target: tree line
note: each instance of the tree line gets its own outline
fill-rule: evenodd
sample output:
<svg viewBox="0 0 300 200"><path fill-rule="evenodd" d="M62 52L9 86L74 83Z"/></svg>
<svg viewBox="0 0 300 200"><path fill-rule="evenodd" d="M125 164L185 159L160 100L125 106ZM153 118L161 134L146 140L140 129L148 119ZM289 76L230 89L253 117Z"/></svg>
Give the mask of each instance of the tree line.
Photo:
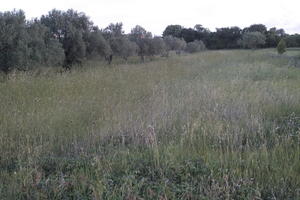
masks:
<svg viewBox="0 0 300 200"><path fill-rule="evenodd" d="M4 12L0 12L0 70L6 73L13 69L24 70L39 66L62 66L68 70L75 64L80 65L85 60L97 58L103 58L110 64L115 56L120 57L125 60L134 55L139 56L143 62L146 57L151 57L157 55L168 56L170 51L174 51L178 54L184 51L192 53L209 49L259 48L274 47L284 38L288 47L293 47L300 46L300 36L296 34L294 35L287 35L283 29L270 28L269 30L263 25L259 23L243 29L236 27L218 28L214 33L200 25L197 25L193 28L185 28L179 25L171 25L167 26L163 33L162 37L154 36L142 27L138 25L133 28L129 34L124 33L122 23L110 24L107 28L101 29L95 25L86 14L71 9L64 11L54 9L47 14L30 21L26 20L25 13L21 10L16 10Z"/></svg>
<svg viewBox="0 0 300 200"><path fill-rule="evenodd" d="M271 28L268 30L266 26L262 24L254 24L250 26L243 29L236 26L232 27L217 28L215 32L213 32L199 24L198 24L191 28L186 28L180 25L171 25L167 26L163 33L163 36L171 35L175 37L182 38L187 42L198 40L202 40L208 49L226 49L249 48L253 48L253 45L245 41L251 38L256 38L256 40L262 40L256 42L258 46L254 45L254 46L258 48L267 48L276 47L281 39L284 39L288 47L300 47L300 35L298 34L288 35L290 34L285 33L284 29L278 29L275 27Z"/></svg>

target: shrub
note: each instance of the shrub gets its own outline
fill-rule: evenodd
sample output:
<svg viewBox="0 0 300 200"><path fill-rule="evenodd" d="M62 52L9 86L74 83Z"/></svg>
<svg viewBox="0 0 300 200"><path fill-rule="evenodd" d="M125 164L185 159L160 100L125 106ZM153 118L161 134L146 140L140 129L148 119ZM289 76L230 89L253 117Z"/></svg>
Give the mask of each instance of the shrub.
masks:
<svg viewBox="0 0 300 200"><path fill-rule="evenodd" d="M282 39L281 39L277 46L277 50L278 54L282 54L286 52L286 42Z"/></svg>
<svg viewBox="0 0 300 200"><path fill-rule="evenodd" d="M180 53L180 52L186 48L186 42L182 39L176 38L178 37L174 37L170 35L165 37L164 38L164 39L166 46L167 51L171 51L172 50Z"/></svg>
<svg viewBox="0 0 300 200"><path fill-rule="evenodd" d="M201 41L197 40L189 43L187 43L186 51L190 53L194 53L202 51L206 49L205 44Z"/></svg>
<svg viewBox="0 0 300 200"><path fill-rule="evenodd" d="M111 37L109 41L114 55L122 57L125 60L127 60L129 56L133 56L136 55L138 47L137 47L136 43L131 41L125 36L118 36L116 37Z"/></svg>
<svg viewBox="0 0 300 200"><path fill-rule="evenodd" d="M166 50L166 45L163 39L159 37L154 37L151 41L149 50L149 54L153 56L154 55L164 54L164 53Z"/></svg>

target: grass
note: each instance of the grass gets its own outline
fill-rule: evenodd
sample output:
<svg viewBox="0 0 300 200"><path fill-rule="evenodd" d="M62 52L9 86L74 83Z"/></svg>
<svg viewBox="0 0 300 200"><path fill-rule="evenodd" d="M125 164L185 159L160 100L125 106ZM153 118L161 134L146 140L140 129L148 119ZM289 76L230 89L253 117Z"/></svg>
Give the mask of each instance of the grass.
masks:
<svg viewBox="0 0 300 200"><path fill-rule="evenodd" d="M110 67L97 63L87 63L84 69L79 68L67 73L56 73L49 69L27 73L15 73L3 78L0 84L0 199L172 199L300 199L300 69L290 66L289 57L271 56L277 53L272 49L255 51L240 50L226 51L209 51L198 54L173 57L140 64L120 64Z"/></svg>

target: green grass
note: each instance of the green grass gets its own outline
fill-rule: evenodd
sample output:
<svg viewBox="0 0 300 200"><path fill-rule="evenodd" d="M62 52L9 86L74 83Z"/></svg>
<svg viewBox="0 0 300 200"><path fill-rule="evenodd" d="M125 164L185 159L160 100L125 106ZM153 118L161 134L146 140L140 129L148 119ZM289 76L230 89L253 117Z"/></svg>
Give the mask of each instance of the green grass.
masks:
<svg viewBox="0 0 300 200"><path fill-rule="evenodd" d="M300 199L300 69L290 65L289 57L273 56L277 52L272 49L255 51L240 50L226 51L209 51L198 54L160 58L155 61L139 64L133 59L127 64L118 63L110 67L100 63L87 63L85 67L61 74L49 69L25 73L13 73L6 77L1 77L0 88L0 199L169 199Z"/></svg>

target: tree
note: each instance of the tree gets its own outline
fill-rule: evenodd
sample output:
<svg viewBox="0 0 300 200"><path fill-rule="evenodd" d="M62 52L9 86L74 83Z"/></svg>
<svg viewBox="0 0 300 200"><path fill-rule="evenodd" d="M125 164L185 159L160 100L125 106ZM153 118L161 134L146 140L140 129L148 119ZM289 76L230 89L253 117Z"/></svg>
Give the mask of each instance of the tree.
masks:
<svg viewBox="0 0 300 200"><path fill-rule="evenodd" d="M88 42L89 34L93 29L93 23L89 19L84 13L75 11L71 9L66 11L67 12L56 10L55 9L51 11L46 15L41 17L41 23L49 28L51 33L53 37L58 39L62 45L65 53L65 59L64 66L68 68L74 64L81 63L84 58L85 60L86 54L86 47Z"/></svg>
<svg viewBox="0 0 300 200"><path fill-rule="evenodd" d="M98 56L106 57L112 54L112 50L109 43L107 42L103 36L102 32L97 28L99 27L94 27L93 31L89 33L89 34L87 42L87 54L89 57L93 57Z"/></svg>
<svg viewBox="0 0 300 200"><path fill-rule="evenodd" d="M30 37L28 37L29 60L30 64L30 65L35 66L39 65L48 66L57 66L62 65L65 57L64 52L62 46L57 39L51 37L51 36L50 32L48 28L42 24L41 24L39 20L36 19L27 23L27 32Z"/></svg>
<svg viewBox="0 0 300 200"><path fill-rule="evenodd" d="M70 68L72 65L77 64L81 64L86 55L86 44L84 40L83 39L83 35L82 31L77 29L71 25L69 25L68 30L64 39L63 47L65 51L65 61L64 65L66 68Z"/></svg>
<svg viewBox="0 0 300 200"><path fill-rule="evenodd" d="M149 50L149 54L152 56L162 54L166 51L166 45L164 41L161 37L154 37L151 41Z"/></svg>
<svg viewBox="0 0 300 200"><path fill-rule="evenodd" d="M145 56L149 55L150 51L149 52L151 43L152 35L150 32L148 32L142 27L138 25L132 29L130 34L129 36L130 40L136 43L138 47L138 54L141 58L141 59L144 63Z"/></svg>
<svg viewBox="0 0 300 200"><path fill-rule="evenodd" d="M122 57L125 60L127 60L129 56L131 56L135 55L138 49L138 47L136 43L129 40L128 37L124 36L119 36L121 37L114 37L110 39L110 44L114 55Z"/></svg>
<svg viewBox="0 0 300 200"><path fill-rule="evenodd" d="M183 27L180 25L168 25L164 31L163 33L163 37L165 37L171 35L171 36L181 38L181 34Z"/></svg>
<svg viewBox="0 0 300 200"><path fill-rule="evenodd" d="M21 10L15 10L11 12L7 12L1 13L0 11L0 70L8 73L10 69L16 68L20 69L22 68L26 68L28 65L29 50L28 47L28 39L29 37L26 31L26 24L24 12Z"/></svg>
<svg viewBox="0 0 300 200"><path fill-rule="evenodd" d="M187 42L186 51L190 53L194 53L202 51L206 49L206 48L203 42L198 40L195 41L188 43Z"/></svg>
<svg viewBox="0 0 300 200"><path fill-rule="evenodd" d="M227 27L225 28L217 28L216 34L214 35L216 38L217 43L215 45L217 49L229 49L238 48L238 46L237 42L242 36L242 30L238 27Z"/></svg>
<svg viewBox="0 0 300 200"><path fill-rule="evenodd" d="M195 30L199 33L209 33L210 32L209 29L208 29L204 27L200 24L196 24L194 27Z"/></svg>
<svg viewBox="0 0 300 200"><path fill-rule="evenodd" d="M285 39L281 39L277 46L278 55L279 54L284 54L282 53L286 52L286 44L284 40Z"/></svg>
<svg viewBox="0 0 300 200"><path fill-rule="evenodd" d="M275 27L271 28L266 32L266 45L264 46L269 47L276 47L280 40L286 36L286 34L284 30L285 29L278 29Z"/></svg>
<svg viewBox="0 0 300 200"><path fill-rule="evenodd" d="M183 28L181 31L181 36L187 43L190 42L191 42L197 39L198 32L195 30L191 28Z"/></svg>
<svg viewBox="0 0 300 200"><path fill-rule="evenodd" d="M109 37L119 37L123 35L124 35L123 26L122 22L118 22L120 23L112 24L114 23L109 24L109 26L104 29L104 33L109 35L107 36Z"/></svg>
<svg viewBox="0 0 300 200"><path fill-rule="evenodd" d="M241 42L242 46L244 46L246 48L255 49L264 45L266 40L266 37L260 32L246 32L245 34L244 32Z"/></svg>
<svg viewBox="0 0 300 200"><path fill-rule="evenodd" d="M136 43L129 40L128 37L124 37L123 39L123 43L122 43L123 45L121 53L121 57L125 60L129 59L128 58L128 57L136 55L138 51L138 47Z"/></svg>
<svg viewBox="0 0 300 200"><path fill-rule="evenodd" d="M196 40L200 40L204 42L206 45L209 38L209 36L211 33L209 29L204 27L200 24L196 24L194 27L194 29L197 33L196 34Z"/></svg>
<svg viewBox="0 0 300 200"><path fill-rule="evenodd" d="M267 29L265 25L261 24L254 24L250 26L243 29L243 33L252 32L259 32L263 34L265 34L267 31Z"/></svg>
<svg viewBox="0 0 300 200"><path fill-rule="evenodd" d="M108 40L112 50L113 55L119 56L123 58L125 60L127 60L129 56L132 56L136 54L138 48L135 42L130 41L128 37L128 36L125 35L123 29L123 24L121 23L117 23L115 24L111 24L106 28L104 30L104 34L107 40Z"/></svg>
<svg viewBox="0 0 300 200"><path fill-rule="evenodd" d="M151 32L147 32L144 28L139 25L136 25L131 31L130 35L130 39L133 41L139 41L141 39L148 38L152 38L152 34Z"/></svg>
<svg viewBox="0 0 300 200"><path fill-rule="evenodd" d="M65 57L64 52L61 45L58 40L52 37L49 29L45 26L37 19L27 22L23 11L17 11L15 10L11 12L0 13L0 47L1 51L0 56L0 66L1 70L7 73L11 69L27 70L29 67L38 66L54 66L61 65Z"/></svg>
<svg viewBox="0 0 300 200"><path fill-rule="evenodd" d="M176 51L177 54L181 54L179 53L184 50L186 47L186 42L182 39L177 38L170 35L168 36L167 36L163 38L165 42L166 46L166 50L169 51Z"/></svg>
<svg viewBox="0 0 300 200"><path fill-rule="evenodd" d="M285 42L286 40L287 47L300 47L300 34L292 34L294 35L289 35L285 37Z"/></svg>

